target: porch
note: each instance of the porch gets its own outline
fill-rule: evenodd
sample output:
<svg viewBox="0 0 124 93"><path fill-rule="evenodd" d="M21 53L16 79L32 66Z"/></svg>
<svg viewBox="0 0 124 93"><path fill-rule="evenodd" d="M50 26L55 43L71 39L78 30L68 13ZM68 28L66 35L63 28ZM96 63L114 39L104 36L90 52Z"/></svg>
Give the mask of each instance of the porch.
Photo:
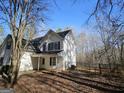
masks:
<svg viewBox="0 0 124 93"><path fill-rule="evenodd" d="M57 55L58 54L32 54L31 56L33 69L35 70L39 70L38 71L42 69L53 70L60 71L58 70L63 70L64 66L62 57Z"/></svg>

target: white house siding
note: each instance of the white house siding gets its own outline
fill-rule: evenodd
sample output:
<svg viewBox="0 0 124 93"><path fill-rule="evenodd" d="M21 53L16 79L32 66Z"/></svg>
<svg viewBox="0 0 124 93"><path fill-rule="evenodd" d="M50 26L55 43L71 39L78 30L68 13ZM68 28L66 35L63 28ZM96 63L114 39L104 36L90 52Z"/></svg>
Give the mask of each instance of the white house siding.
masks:
<svg viewBox="0 0 124 93"><path fill-rule="evenodd" d="M23 56L21 58L21 62L19 71L24 71L33 70L32 62L31 58L31 54L33 53L29 52L25 52Z"/></svg>
<svg viewBox="0 0 124 93"><path fill-rule="evenodd" d="M32 65L32 69L35 70L38 68L38 58L36 57L32 57L31 55Z"/></svg>
<svg viewBox="0 0 124 93"><path fill-rule="evenodd" d="M65 65L63 63L63 57L62 56L58 57L57 61L58 59L57 68L59 71L64 70L65 70L65 66L64 68Z"/></svg>
<svg viewBox="0 0 124 93"><path fill-rule="evenodd" d="M55 55L49 54L51 55L47 54L49 55L45 54L43 55L39 55L39 57L32 56L33 61L32 59L33 67L33 69L38 69L38 58L41 57L39 58L44 58L45 59L45 63L43 66L42 61L41 59L39 68L42 69L42 68L50 70L54 70L58 71L63 70L63 66L62 57ZM56 61L56 65L54 66L50 66L50 57L56 57L57 58Z"/></svg>
<svg viewBox="0 0 124 93"><path fill-rule="evenodd" d="M48 35L46 39L42 42L40 46L40 50L43 51L43 44L46 43L46 51L48 51L48 43L55 42L59 42L60 40L60 49L64 48L63 47L63 41L62 43L63 39L62 39L54 34L55 33L52 33Z"/></svg>
<svg viewBox="0 0 124 93"><path fill-rule="evenodd" d="M59 70L57 71L62 70L63 70L63 62L61 61L62 59L62 57L50 56L46 56L45 59L45 66L43 66L47 69L52 70L57 70L55 71ZM50 57L56 57L57 59L56 58L57 61L55 66L50 66Z"/></svg>
<svg viewBox="0 0 124 93"><path fill-rule="evenodd" d="M54 70L58 71L67 69L68 68L72 66L70 65L76 65L76 48L74 38L73 39L72 34L73 33L69 32L64 39L64 40L54 34L53 33L48 35L46 39L44 40L40 46L40 50L42 51L42 45L45 41L47 43L46 48L46 52L48 49L48 43L52 42L56 42L60 41L60 46L62 51L63 49L63 51L55 55L53 54L43 54L39 55L35 54L38 56L33 56L32 53L28 52L24 52L26 53L22 56L21 62L20 71L25 71L29 70L38 69L38 57L40 56L41 58L45 58L45 64L43 65L41 64L42 62L40 61L40 65L39 67L40 69L43 68L50 70ZM57 62L56 66L50 66L50 57L55 57L57 58Z"/></svg>
<svg viewBox="0 0 124 93"><path fill-rule="evenodd" d="M68 36L67 34L63 42L63 47L64 51L60 54L63 56L63 61L64 63L63 64L65 65L65 69L69 68L70 67L72 66L70 65L75 65L76 67L76 48L74 38L72 37L72 33L70 33L72 32L68 33Z"/></svg>

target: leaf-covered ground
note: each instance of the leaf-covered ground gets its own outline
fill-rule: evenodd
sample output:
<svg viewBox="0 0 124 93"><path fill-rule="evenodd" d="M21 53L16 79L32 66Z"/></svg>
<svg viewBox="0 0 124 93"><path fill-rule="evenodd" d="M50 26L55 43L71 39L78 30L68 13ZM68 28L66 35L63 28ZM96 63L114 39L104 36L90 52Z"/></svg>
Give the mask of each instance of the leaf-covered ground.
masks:
<svg viewBox="0 0 124 93"><path fill-rule="evenodd" d="M37 72L38 71L34 71L31 73L25 74L19 77L17 84L14 87L15 92L18 93L124 93L124 84L123 79L119 77L101 76L97 74L93 73L84 72L80 71L72 71L60 72L56 73L56 72L45 71L41 71ZM0 86L2 87L6 87L5 81L1 79L0 82Z"/></svg>

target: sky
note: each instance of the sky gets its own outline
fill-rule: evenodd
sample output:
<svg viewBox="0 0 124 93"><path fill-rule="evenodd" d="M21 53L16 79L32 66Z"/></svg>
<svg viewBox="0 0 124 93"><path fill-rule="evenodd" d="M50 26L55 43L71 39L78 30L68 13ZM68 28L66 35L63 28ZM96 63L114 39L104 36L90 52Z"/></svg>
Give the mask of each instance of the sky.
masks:
<svg viewBox="0 0 124 93"><path fill-rule="evenodd" d="M50 4L48 12L45 13L45 17L46 15L48 19L46 21L45 25L42 26L44 27L39 29L51 29L55 30L60 29L58 28L64 29L68 27L74 28L73 29L77 32L82 32L80 31L88 32L90 33L92 29L92 27L94 24L94 22L92 22L92 18L87 26L86 22L89 16L92 12L93 11L96 4L96 1L98 0L49 0L49 6ZM8 34L9 33L8 29L9 28L5 26L4 29L6 33L4 34Z"/></svg>
<svg viewBox="0 0 124 93"><path fill-rule="evenodd" d="M96 0L55 0L56 2L56 5L54 1L53 3L54 0L52 0L51 1L52 6L53 4L53 8L49 11L48 16L48 18L51 20L48 20L47 25L47 27L55 30L59 28L63 29L68 27L72 27L74 29L78 32L82 31L83 30L88 30L88 26L90 25L90 27L93 25L92 18L89 23L91 24L87 25L86 22L89 16L92 12L93 11L96 4ZM74 2L75 1L77 2Z"/></svg>

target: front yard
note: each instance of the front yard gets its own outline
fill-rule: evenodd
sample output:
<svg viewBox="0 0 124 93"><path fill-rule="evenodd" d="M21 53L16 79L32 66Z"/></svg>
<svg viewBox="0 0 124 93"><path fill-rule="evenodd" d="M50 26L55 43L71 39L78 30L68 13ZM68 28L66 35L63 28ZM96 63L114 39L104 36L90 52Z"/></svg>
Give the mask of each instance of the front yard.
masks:
<svg viewBox="0 0 124 93"><path fill-rule="evenodd" d="M71 71L61 72L55 73L57 72L43 71L38 71L40 72L35 71L27 74L25 74L19 77L19 79L17 83L14 87L15 93L124 93L124 82L121 78L115 77L100 76L100 75L94 73L90 73L83 71ZM1 79L0 82L0 87L7 87L6 83L5 81Z"/></svg>

